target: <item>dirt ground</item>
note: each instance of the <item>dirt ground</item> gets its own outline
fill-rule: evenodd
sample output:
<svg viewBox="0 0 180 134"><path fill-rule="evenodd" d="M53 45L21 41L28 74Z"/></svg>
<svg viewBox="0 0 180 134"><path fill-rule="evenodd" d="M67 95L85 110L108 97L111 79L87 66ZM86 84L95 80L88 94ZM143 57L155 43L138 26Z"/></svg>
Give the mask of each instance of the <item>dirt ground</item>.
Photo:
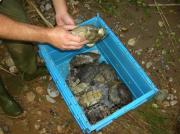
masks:
<svg viewBox="0 0 180 134"><path fill-rule="evenodd" d="M70 12L75 19L82 18L85 20L94 17L98 12L109 27L113 30L129 51L148 74L159 90L167 90L169 94L173 95L178 104L170 105L168 98L160 102L155 98L134 110L129 112L116 120L101 131L99 134L145 134L176 134L180 133L180 121L176 118L180 117L180 47L180 6L175 6L169 7L164 6L160 7L160 12L155 6L151 7L143 6L143 3L137 4L138 3L124 0L113 0L109 2L106 0L78 0L77 4L72 4L72 1L69 2ZM20 77L11 75L0 69L0 72L9 91L21 105L25 111L23 116L17 119L8 118L0 109L0 127L4 130L5 134L56 134L60 133L65 134L80 134L81 132L80 128L79 128L61 97L56 97L56 103L52 104L46 100L47 88L49 81L49 75L37 78L31 81L23 81ZM5 47L1 44L0 49L0 60L2 61L6 55L7 51ZM31 91L35 97L31 102L27 97ZM155 2L152 0L146 0L145 4L151 4ZM158 3L174 3L173 0L166 2L159 0ZM163 17L166 17L167 26L164 22L161 17L163 11ZM133 45L128 44L129 39L135 42ZM38 88L43 89L41 92L36 91Z"/></svg>

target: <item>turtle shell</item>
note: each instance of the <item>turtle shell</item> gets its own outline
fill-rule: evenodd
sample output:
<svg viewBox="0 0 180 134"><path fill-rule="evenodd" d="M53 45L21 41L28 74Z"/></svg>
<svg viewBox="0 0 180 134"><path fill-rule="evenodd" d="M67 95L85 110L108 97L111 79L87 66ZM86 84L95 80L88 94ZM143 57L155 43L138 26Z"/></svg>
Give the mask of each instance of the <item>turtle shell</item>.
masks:
<svg viewBox="0 0 180 134"><path fill-rule="evenodd" d="M132 97L131 93L128 88L127 88L125 84L121 83L118 81L113 81L108 83L109 87L109 100L116 105L121 106L123 106L127 104L132 101Z"/></svg>
<svg viewBox="0 0 180 134"><path fill-rule="evenodd" d="M99 90L92 90L94 91L90 91L86 93L81 96L79 101L82 106L86 108L87 107L93 106L94 105L98 103L98 101L99 103L102 97L102 92Z"/></svg>
<svg viewBox="0 0 180 134"><path fill-rule="evenodd" d="M99 71L99 67L98 64L94 63L90 64L86 64L78 67L78 71L79 70L77 74L77 78L79 78L81 82L90 83L91 83L93 79L94 79L96 75Z"/></svg>
<svg viewBox="0 0 180 134"><path fill-rule="evenodd" d="M87 83L79 83L79 84L73 87L71 87L72 92L73 90L74 95L78 96L79 95L82 93L87 91L89 87L89 84Z"/></svg>
<svg viewBox="0 0 180 134"><path fill-rule="evenodd" d="M99 57L100 55L95 53L89 52L85 53L84 53L76 55L71 61L70 64L71 67L76 67L84 64L88 64L98 62Z"/></svg>
<svg viewBox="0 0 180 134"><path fill-rule="evenodd" d="M91 122L89 123L95 124L93 123L97 123L96 122L101 120L107 116L111 113L110 110L106 105L102 104L97 104L93 106L86 110L85 112L89 121Z"/></svg>
<svg viewBox="0 0 180 134"><path fill-rule="evenodd" d="M86 26L81 26L77 27L71 31L72 34L78 36L79 36L88 40L89 41L88 44L93 44L104 37L105 35L105 30L102 28L98 28L92 25L84 25Z"/></svg>
<svg viewBox="0 0 180 134"><path fill-rule="evenodd" d="M106 82L110 81L117 80L117 78L116 74L114 70L110 65L103 63L101 63L99 67L99 70L100 72L103 76L105 78Z"/></svg>

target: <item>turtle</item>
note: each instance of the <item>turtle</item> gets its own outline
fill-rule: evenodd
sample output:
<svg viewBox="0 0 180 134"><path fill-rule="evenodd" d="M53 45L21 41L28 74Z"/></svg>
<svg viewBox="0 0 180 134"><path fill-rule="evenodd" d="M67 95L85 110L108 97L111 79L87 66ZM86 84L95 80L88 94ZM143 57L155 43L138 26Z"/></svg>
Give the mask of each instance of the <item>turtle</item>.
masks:
<svg viewBox="0 0 180 134"><path fill-rule="evenodd" d="M95 78L96 74L100 73L99 72L99 65L96 63L93 63L89 64L85 64L78 67L78 71L79 70L77 74L77 78L79 78L81 82L90 83L91 83L94 78Z"/></svg>
<svg viewBox="0 0 180 134"><path fill-rule="evenodd" d="M105 83L106 81L103 75L99 73L94 77L93 82L93 84L98 83Z"/></svg>
<svg viewBox="0 0 180 134"><path fill-rule="evenodd" d="M89 52L85 53L79 54L72 58L71 62L70 63L71 68L81 66L79 65L94 63L96 62L97 63L100 56L101 55L92 52Z"/></svg>
<svg viewBox="0 0 180 134"><path fill-rule="evenodd" d="M74 81L78 78L79 78L81 82L90 83L90 82L95 76L95 75L98 71L98 64L99 54L94 53L90 52L86 52L88 53L79 54L74 57L70 62L70 72L68 76L68 80L70 81Z"/></svg>
<svg viewBox="0 0 180 134"><path fill-rule="evenodd" d="M87 83L78 83L80 84L75 85L77 86L71 87L72 92L73 90L74 95L78 96L87 91L89 87L89 84Z"/></svg>
<svg viewBox="0 0 180 134"><path fill-rule="evenodd" d="M127 104L132 101L132 95L128 88L127 87L124 83L120 83L119 81L112 81L108 83L109 86L109 90L108 95L109 101L111 101L114 105L119 106L123 106Z"/></svg>
<svg viewBox="0 0 180 134"><path fill-rule="evenodd" d="M98 28L93 25L86 25L82 26L79 26L73 29L71 32L73 35L79 36L88 40L89 41L87 45L89 47L90 47L94 46L97 41L102 39L104 38L106 34L106 30L103 28Z"/></svg>
<svg viewBox="0 0 180 134"><path fill-rule="evenodd" d="M132 96L130 92L126 86L118 80L118 78L114 69L110 65L103 62L101 63L98 62L99 56L98 54L86 53L81 54L77 55L71 60L70 64L71 68L70 69L70 73L68 77L68 82L71 89L81 107L85 110L88 116L92 123L103 118L116 110L120 107L125 105L132 101ZM101 113L105 113L101 115L100 116ZM91 120L90 118L91 116L92 118Z"/></svg>
<svg viewBox="0 0 180 134"><path fill-rule="evenodd" d="M100 63L91 63L89 64L85 64L78 67L77 68L78 72L77 74L77 78L79 78L81 82L89 83L97 81L104 83L106 83L113 80L117 80L118 79L115 72L111 66L107 64L103 63L99 64Z"/></svg>
<svg viewBox="0 0 180 134"><path fill-rule="evenodd" d="M113 68L109 65L105 63L101 63L99 67L99 71L102 75L106 81L106 82L116 80L118 79L116 74Z"/></svg>
<svg viewBox="0 0 180 134"><path fill-rule="evenodd" d="M91 124L95 124L97 122L101 120L110 114L111 114L111 112L109 108L105 105L100 103L101 104L97 104L85 110L85 113L87 117Z"/></svg>
<svg viewBox="0 0 180 134"><path fill-rule="evenodd" d="M91 90L93 91L88 91L88 92L83 94L79 99L79 103L85 108L87 108L96 104L102 99L102 95L103 95L101 91L99 90Z"/></svg>
<svg viewBox="0 0 180 134"><path fill-rule="evenodd" d="M92 90L96 90L94 91L99 90L102 92L102 97L99 103L100 103L107 106L109 108L111 108L115 105L110 101L109 100L109 96L108 98L109 91L109 87L107 83L104 83L96 81L93 83L95 85L91 85L90 89Z"/></svg>

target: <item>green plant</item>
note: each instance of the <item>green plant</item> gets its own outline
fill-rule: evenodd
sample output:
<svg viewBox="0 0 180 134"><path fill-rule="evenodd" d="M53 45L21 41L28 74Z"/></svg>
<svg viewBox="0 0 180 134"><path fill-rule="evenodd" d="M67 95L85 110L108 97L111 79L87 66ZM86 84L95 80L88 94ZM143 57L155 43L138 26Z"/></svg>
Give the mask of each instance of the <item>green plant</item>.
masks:
<svg viewBox="0 0 180 134"><path fill-rule="evenodd" d="M149 129L152 134L168 134L168 129L163 129L168 127L167 126L169 121L169 120L165 115L161 113L158 109L152 108L152 103L151 103L144 105L140 110L139 108L138 113L144 121L146 121L149 125Z"/></svg>
<svg viewBox="0 0 180 134"><path fill-rule="evenodd" d="M129 2L136 5L136 6L147 7L147 4L143 1L145 0L128 0Z"/></svg>

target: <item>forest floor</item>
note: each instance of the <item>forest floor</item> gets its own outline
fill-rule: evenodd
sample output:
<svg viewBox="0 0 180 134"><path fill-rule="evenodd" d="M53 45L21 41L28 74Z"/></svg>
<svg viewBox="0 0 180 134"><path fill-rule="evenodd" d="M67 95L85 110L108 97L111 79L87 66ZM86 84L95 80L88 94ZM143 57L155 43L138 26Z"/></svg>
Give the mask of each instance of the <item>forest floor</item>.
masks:
<svg viewBox="0 0 180 134"><path fill-rule="evenodd" d="M153 0L145 1L146 5L141 2L139 4L125 0L114 0L110 1L106 0L71 0L68 2L69 10L76 22L80 22L92 18L98 13L123 43L128 50L142 67L152 80L157 87L161 92L161 94L150 101L118 118L113 123L102 129L101 134L113 134L117 133L126 134L176 134L180 133L180 6L162 6L157 9L155 5L148 8L147 4L154 4ZM8 118L0 109L0 130L4 130L4 134L56 134L60 133L65 134L79 134L81 131L68 109L62 98L60 97L55 98L55 103L48 102L46 98L47 92L47 87L51 77L48 75L40 77L28 82L23 80L19 77L10 75L4 71L0 70L1 76L10 93L21 105L25 111L23 116L17 119ZM8 53L4 45L0 45L0 61L6 60L8 56ZM1 62L4 68L9 69L5 64ZM41 3L46 0L38 0L37 2ZM165 3L163 0L158 0L159 3ZM47 9L40 9L47 11L53 7L51 7ZM167 3L175 3L171 0Z"/></svg>

